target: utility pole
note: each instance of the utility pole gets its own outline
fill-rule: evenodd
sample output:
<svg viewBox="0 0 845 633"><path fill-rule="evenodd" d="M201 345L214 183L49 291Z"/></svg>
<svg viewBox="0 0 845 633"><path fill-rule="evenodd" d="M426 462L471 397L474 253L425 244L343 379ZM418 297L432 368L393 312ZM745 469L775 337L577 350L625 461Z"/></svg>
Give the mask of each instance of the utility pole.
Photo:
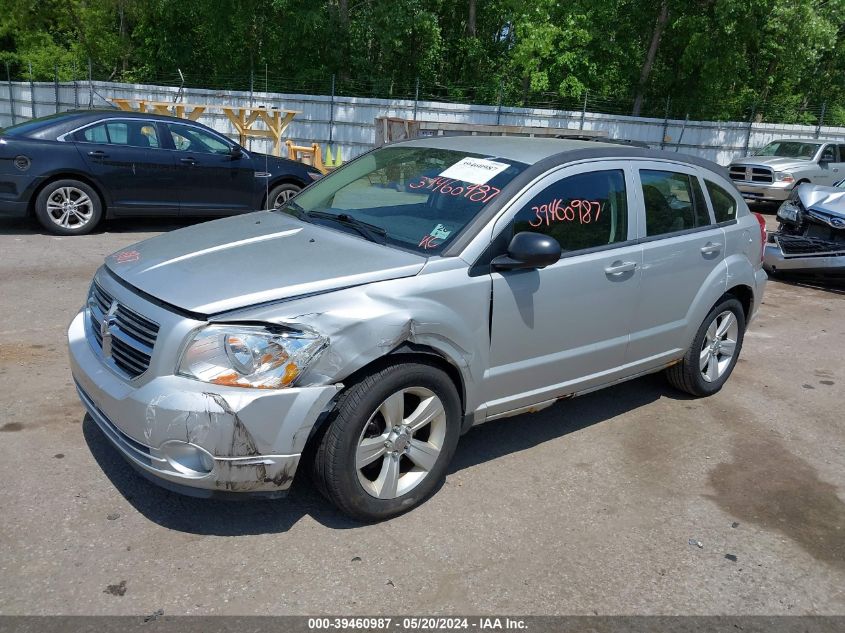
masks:
<svg viewBox="0 0 845 633"><path fill-rule="evenodd" d="M579 129L582 130L584 129L586 112L587 108L589 90L585 89L584 99L582 109Z"/></svg>
<svg viewBox="0 0 845 633"><path fill-rule="evenodd" d="M816 139L820 138L821 128L823 126L826 109L826 102L822 103L820 115L816 129L815 134Z"/></svg>
<svg viewBox="0 0 845 633"><path fill-rule="evenodd" d="M10 73L10 66L8 61L5 63L7 75L7 80L9 95L10 114L11 114L12 125L16 124L16 118L14 104L13 86L12 85Z"/></svg>
<svg viewBox="0 0 845 633"><path fill-rule="evenodd" d="M502 110L503 90L503 80L500 79L498 95L497 115L496 126L500 125L501 114Z"/></svg>
<svg viewBox="0 0 845 633"><path fill-rule="evenodd" d="M54 66L54 82L55 104L55 112L59 113L60 108L59 103L59 90L58 67L57 62Z"/></svg>
<svg viewBox="0 0 845 633"><path fill-rule="evenodd" d="M334 118L335 102L336 78L335 74L331 74L331 85L330 108L330 120L329 139L328 143L331 145L333 138Z"/></svg>
<svg viewBox="0 0 845 633"><path fill-rule="evenodd" d="M35 90L33 76L32 63L29 62L30 89L31 103L31 118L36 118L36 109Z"/></svg>
<svg viewBox="0 0 845 633"><path fill-rule="evenodd" d="M661 149L664 149L668 130L668 124L670 109L670 105L671 97L667 96L665 113L664 122L661 141L660 146Z"/></svg>

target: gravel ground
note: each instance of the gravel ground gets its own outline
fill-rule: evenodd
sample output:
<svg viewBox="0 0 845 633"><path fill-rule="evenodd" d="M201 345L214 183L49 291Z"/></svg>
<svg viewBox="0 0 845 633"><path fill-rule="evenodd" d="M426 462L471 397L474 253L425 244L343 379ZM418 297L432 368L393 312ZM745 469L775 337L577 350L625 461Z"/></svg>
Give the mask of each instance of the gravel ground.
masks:
<svg viewBox="0 0 845 633"><path fill-rule="evenodd" d="M841 391L845 383L845 292L771 281L759 318L750 327L741 359L731 380L717 396L696 401L671 390L657 374L527 415L482 425L463 438L445 486L421 508L380 525L359 526L335 512L305 478L297 477L291 497L281 501L220 502L186 498L159 489L135 476L85 416L70 379L64 330L84 299L90 278L106 254L180 224L142 221L107 224L103 232L80 238L53 238L27 222L0 219L0 477L0 614L206 614L386 614L485 613L548 614L845 614L845 432Z"/></svg>

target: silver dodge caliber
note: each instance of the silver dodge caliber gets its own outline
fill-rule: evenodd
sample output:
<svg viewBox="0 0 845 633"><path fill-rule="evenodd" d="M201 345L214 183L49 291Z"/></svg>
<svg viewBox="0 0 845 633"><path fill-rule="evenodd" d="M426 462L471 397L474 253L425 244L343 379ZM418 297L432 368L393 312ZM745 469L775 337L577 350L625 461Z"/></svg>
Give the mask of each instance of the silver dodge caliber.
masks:
<svg viewBox="0 0 845 633"><path fill-rule="evenodd" d="M416 506L441 484L462 433L479 423L544 408L556 401L663 369L673 386L696 396L712 395L724 385L737 361L746 327L760 305L767 277L761 266L764 232L721 166L679 154L571 140L494 137L437 137L392 145L366 154L312 185L282 208L218 220L161 235L109 256L93 280L86 305L69 326L72 370L81 400L105 436L136 470L164 487L199 496L246 494L282 496L303 460L324 494L345 513L362 520L383 520Z"/></svg>

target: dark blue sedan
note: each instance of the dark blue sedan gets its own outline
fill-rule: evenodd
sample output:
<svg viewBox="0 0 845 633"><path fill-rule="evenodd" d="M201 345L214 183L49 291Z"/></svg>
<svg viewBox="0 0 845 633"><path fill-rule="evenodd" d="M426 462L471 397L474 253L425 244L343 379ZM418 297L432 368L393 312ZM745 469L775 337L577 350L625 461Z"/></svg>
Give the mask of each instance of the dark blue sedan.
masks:
<svg viewBox="0 0 845 633"><path fill-rule="evenodd" d="M206 126L182 119L145 113L117 111L79 111L41 118L0 130L0 215L35 216L47 230L62 235L88 234L104 217L147 216L212 216L232 214L279 206L321 175L315 168L294 161L249 151Z"/></svg>

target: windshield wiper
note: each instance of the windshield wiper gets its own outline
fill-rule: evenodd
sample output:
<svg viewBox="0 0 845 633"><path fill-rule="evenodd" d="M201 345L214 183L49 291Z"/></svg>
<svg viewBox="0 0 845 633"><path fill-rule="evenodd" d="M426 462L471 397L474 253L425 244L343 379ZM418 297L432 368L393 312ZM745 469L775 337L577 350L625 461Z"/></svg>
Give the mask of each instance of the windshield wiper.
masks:
<svg viewBox="0 0 845 633"><path fill-rule="evenodd" d="M320 211L301 211L306 217L311 218L331 220L354 229L370 241L382 244L386 244L387 231L383 228L374 224L364 222L345 213L336 214Z"/></svg>
<svg viewBox="0 0 845 633"><path fill-rule="evenodd" d="M291 200L284 205L274 210L285 212L305 222L309 222L308 213L298 204L295 201Z"/></svg>

